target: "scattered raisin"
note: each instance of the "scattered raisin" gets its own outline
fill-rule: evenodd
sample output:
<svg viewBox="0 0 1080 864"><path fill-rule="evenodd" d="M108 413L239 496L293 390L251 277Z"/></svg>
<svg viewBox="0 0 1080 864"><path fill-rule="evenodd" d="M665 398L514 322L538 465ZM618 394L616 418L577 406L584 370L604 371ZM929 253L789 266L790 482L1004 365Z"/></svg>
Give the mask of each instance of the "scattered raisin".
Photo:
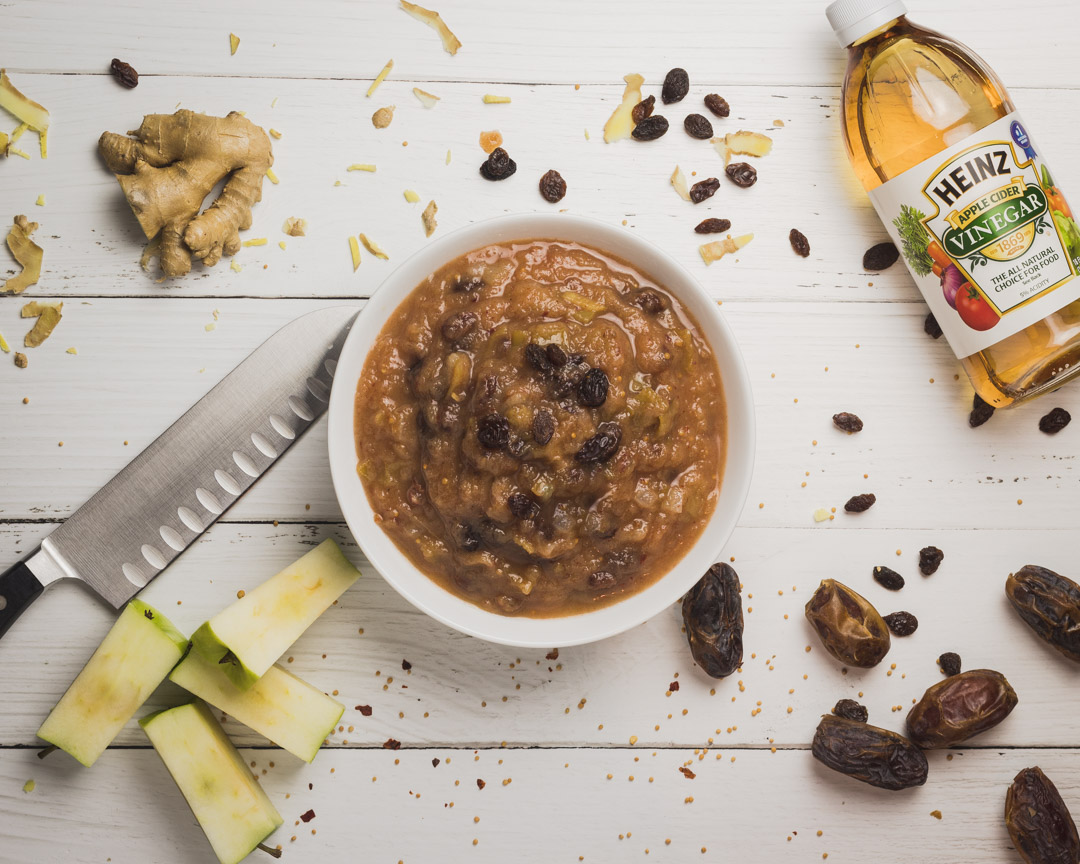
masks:
<svg viewBox="0 0 1080 864"><path fill-rule="evenodd" d="M937 339L943 335L943 332L933 313L929 312L924 321L924 332L932 338Z"/></svg>
<svg viewBox="0 0 1080 864"><path fill-rule="evenodd" d="M593 408L603 405L607 398L609 387L608 377L602 369L592 367L583 377L578 386L578 398L583 406Z"/></svg>
<svg viewBox="0 0 1080 864"><path fill-rule="evenodd" d="M881 271L889 268L898 260L899 251L893 242L888 241L871 246L864 254L862 264L865 271Z"/></svg>
<svg viewBox="0 0 1080 864"><path fill-rule="evenodd" d="M444 338L451 342L455 342L474 330L480 320L476 314L468 311L461 311L452 314L444 321L441 327L441 332Z"/></svg>
<svg viewBox="0 0 1080 864"><path fill-rule="evenodd" d="M597 428L597 433L585 441L575 455L575 460L582 463L604 462L611 458L619 448L622 433L621 428L617 423L609 421L600 424Z"/></svg>
<svg viewBox="0 0 1080 864"><path fill-rule="evenodd" d="M810 245L808 240L803 233L794 228L789 231L789 242L794 252L801 257L807 258L810 253Z"/></svg>
<svg viewBox="0 0 1080 864"><path fill-rule="evenodd" d="M663 298L655 291L646 289L638 292L631 302L636 305L648 314L658 314L666 308L666 304Z"/></svg>
<svg viewBox="0 0 1080 864"><path fill-rule="evenodd" d="M533 419L532 430L533 439L537 444L546 445L551 439L555 430L555 420L553 416L549 411L542 410L537 412Z"/></svg>
<svg viewBox="0 0 1080 864"><path fill-rule="evenodd" d="M713 135L713 127L707 118L699 114L693 113L686 116L684 120L684 129L691 137L701 140L705 140L710 139Z"/></svg>
<svg viewBox="0 0 1080 864"><path fill-rule="evenodd" d="M841 699L836 704L831 712L837 716L856 721L866 723L868 720L868 709L864 706L856 701L851 699Z"/></svg>
<svg viewBox="0 0 1080 864"><path fill-rule="evenodd" d="M689 88L689 77L685 69L675 67L668 72L663 83L661 97L664 104L669 104L679 102L687 95Z"/></svg>
<svg viewBox="0 0 1080 864"><path fill-rule="evenodd" d="M651 141L663 136L668 130L669 125L667 119L660 115L653 115L644 119L634 127L631 134L634 139L641 141Z"/></svg>
<svg viewBox="0 0 1080 864"><path fill-rule="evenodd" d="M358 705L354 708L362 714L360 715L367 717L372 715L373 711L372 707L369 705Z"/></svg>
<svg viewBox="0 0 1080 864"><path fill-rule="evenodd" d="M475 528L469 525L464 524L459 526L458 531L458 544L464 551L471 552L476 551L480 546L482 542L482 538Z"/></svg>
<svg viewBox="0 0 1080 864"><path fill-rule="evenodd" d="M913 615L905 611L899 611L883 616L883 617L891 632L898 637L904 637L912 634L918 629L918 619Z"/></svg>
<svg viewBox="0 0 1080 864"><path fill-rule="evenodd" d="M1060 407L1056 407L1040 419L1039 424L1040 431L1047 434L1055 434L1065 428L1071 420L1071 416L1068 411Z"/></svg>
<svg viewBox="0 0 1080 864"><path fill-rule="evenodd" d="M494 450L500 450L508 445L510 437L510 431L509 422L506 417L496 413L492 413L480 419L477 425L477 437L479 442L485 449Z"/></svg>
<svg viewBox="0 0 1080 864"><path fill-rule="evenodd" d="M905 586L905 581L902 575L888 567L883 565L878 565L873 568L873 578L881 585L888 590L895 591L901 590Z"/></svg>
<svg viewBox="0 0 1080 864"><path fill-rule="evenodd" d="M950 676L960 674L961 670L961 658L956 652L945 652L938 657L938 662L942 671L946 676Z"/></svg>
<svg viewBox="0 0 1080 864"><path fill-rule="evenodd" d="M516 492L507 497L507 504L510 511L516 518L526 520L533 519L540 511L540 507L538 503L528 495L520 492Z"/></svg>
<svg viewBox="0 0 1080 864"><path fill-rule="evenodd" d="M313 809L308 809L305 813L301 814L300 818L302 822L307 823L313 820L316 815ZM396 747L391 749L397 749ZM386 746L384 743L384 747Z"/></svg>
<svg viewBox="0 0 1080 864"><path fill-rule="evenodd" d="M488 158L480 167L480 173L486 180L497 181L505 179L515 173L517 169L516 161L512 160L506 150L501 147L497 147L491 153Z"/></svg>
<svg viewBox="0 0 1080 864"><path fill-rule="evenodd" d="M546 348L534 343L529 343L524 350L524 355L526 360L533 368L547 377L553 374L553 365L548 355Z"/></svg>
<svg viewBox="0 0 1080 864"><path fill-rule="evenodd" d="M729 179L739 187L746 188L753 186L757 180L757 172L755 168L746 162L730 163L724 170Z"/></svg>
<svg viewBox="0 0 1080 864"><path fill-rule="evenodd" d="M920 550L919 557L919 569L925 577L934 574L938 569L944 558L944 553L938 548L934 546L927 546Z"/></svg>
<svg viewBox="0 0 1080 864"><path fill-rule="evenodd" d="M700 234L721 233L729 230L731 226L730 220L717 218L708 218L699 223L695 228L695 232Z"/></svg>
<svg viewBox="0 0 1080 864"><path fill-rule="evenodd" d="M135 88L138 84L138 73L131 65L113 57L110 67L110 70L115 79L123 86L129 89Z"/></svg>
<svg viewBox="0 0 1080 864"><path fill-rule="evenodd" d="M876 503L876 496L872 493L866 493L853 496L845 503L844 508L846 512L853 513L859 513L867 510Z"/></svg>
<svg viewBox="0 0 1080 864"><path fill-rule="evenodd" d="M556 203L562 200L566 193L567 189L567 184L559 172L553 169L551 169L542 176L539 183L539 187L540 193L545 200L551 203Z"/></svg>
<svg viewBox="0 0 1080 864"><path fill-rule="evenodd" d="M386 742L384 742L382 746L384 749L397 750L401 748L401 742L397 740L392 738L388 738Z"/></svg>
<svg viewBox="0 0 1080 864"><path fill-rule="evenodd" d="M589 587L596 590L605 590L614 587L617 581L615 576L609 572L601 570L592 573L588 578Z"/></svg>
<svg viewBox="0 0 1080 864"><path fill-rule="evenodd" d="M401 667L404 671L408 671L412 668L412 664L404 658L402 661Z"/></svg>
<svg viewBox="0 0 1080 864"><path fill-rule="evenodd" d="M864 427L863 421L856 415L848 412L841 412L834 415L832 419L835 426L839 429L849 434L853 434L861 431Z"/></svg>
<svg viewBox="0 0 1080 864"><path fill-rule="evenodd" d="M987 403L976 393L973 400L973 406L968 419L969 427L976 428L982 425L989 420L994 413L995 408Z"/></svg>
<svg viewBox="0 0 1080 864"><path fill-rule="evenodd" d="M655 103L655 96L651 95L634 106L631 113L632 121L636 125L652 115Z"/></svg>
<svg viewBox="0 0 1080 864"><path fill-rule="evenodd" d="M730 115L730 107L727 101L717 94L710 94L704 97L704 104L716 117L725 118Z"/></svg>
<svg viewBox="0 0 1080 864"><path fill-rule="evenodd" d="M455 292L469 292L478 291L485 287L486 284L482 278L478 276L473 276L457 275L454 279L451 285L451 290Z"/></svg>
<svg viewBox="0 0 1080 864"><path fill-rule="evenodd" d="M424 486L415 480L410 486L406 494L406 498L409 504L414 507L419 507L424 503L425 497Z"/></svg>
<svg viewBox="0 0 1080 864"><path fill-rule="evenodd" d="M719 179L712 177L694 184L690 189L689 193L691 200L695 204L710 198L718 191L720 184Z"/></svg>

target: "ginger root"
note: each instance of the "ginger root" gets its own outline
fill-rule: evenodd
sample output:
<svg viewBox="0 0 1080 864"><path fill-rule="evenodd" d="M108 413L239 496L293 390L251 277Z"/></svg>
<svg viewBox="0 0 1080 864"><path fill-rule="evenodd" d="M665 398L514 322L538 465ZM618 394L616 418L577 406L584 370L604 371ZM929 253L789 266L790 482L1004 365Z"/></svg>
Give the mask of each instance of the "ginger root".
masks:
<svg viewBox="0 0 1080 864"><path fill-rule="evenodd" d="M7 237L7 244L13 256L23 269L17 274L4 282L0 289L0 293L20 294L28 287L39 280L43 259L43 250L29 238L38 227L38 223L29 221L25 215L17 215Z"/></svg>
<svg viewBox="0 0 1080 864"><path fill-rule="evenodd" d="M160 266L165 275L172 277L188 274L193 256L211 267L223 256L232 256L242 247L238 232L252 226L251 206L261 199L262 182L273 161L270 141L265 132L236 111L221 119L182 109L171 115L147 115L132 137L103 132L97 147L108 168L115 173L126 198L148 240L160 236ZM225 177L224 190L214 202L200 214L204 198Z"/></svg>

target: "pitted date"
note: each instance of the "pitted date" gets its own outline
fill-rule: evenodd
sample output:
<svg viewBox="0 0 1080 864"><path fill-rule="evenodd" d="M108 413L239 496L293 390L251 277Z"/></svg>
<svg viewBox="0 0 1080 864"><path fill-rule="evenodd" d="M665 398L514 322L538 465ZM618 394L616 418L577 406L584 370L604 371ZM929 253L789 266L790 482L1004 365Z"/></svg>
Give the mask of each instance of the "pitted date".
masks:
<svg viewBox="0 0 1080 864"><path fill-rule="evenodd" d="M907 731L911 740L924 749L936 749L960 743L997 725L1009 715L1018 702L1017 694L1002 674L993 670L977 669L951 676L931 686L916 705L912 707L907 717Z"/></svg>
<svg viewBox="0 0 1080 864"><path fill-rule="evenodd" d="M1070 812L1050 779L1037 766L1021 770L1014 779L1006 794L1004 817L1006 826L1017 852L1026 864L1074 864L1080 860L1080 837Z"/></svg>
<svg viewBox="0 0 1080 864"><path fill-rule="evenodd" d="M1026 565L1017 572L1008 576L1005 589L1006 595L1019 616L1038 636L1071 660L1080 662L1080 585L1049 569L1034 565Z"/></svg>
<svg viewBox="0 0 1080 864"><path fill-rule="evenodd" d="M827 651L842 663L863 668L870 668L881 662L888 652L891 644L890 633L885 621L870 602L843 584L831 579L825 579L805 606L805 614Z"/></svg>
<svg viewBox="0 0 1080 864"><path fill-rule="evenodd" d="M721 679L730 675L741 665L743 656L743 617L739 581L736 571L726 563L720 563L712 566L683 599L682 613L691 653L698 665L711 677Z"/></svg>
<svg viewBox="0 0 1080 864"><path fill-rule="evenodd" d="M868 722L868 711L865 706L852 699L840 699L833 708L833 714L840 717L864 723Z"/></svg>
<svg viewBox="0 0 1080 864"><path fill-rule="evenodd" d="M901 735L857 720L831 715L824 715L817 728L812 744L812 755L828 768L873 786L892 791L924 785L928 774L928 763L921 750L913 743Z"/></svg>

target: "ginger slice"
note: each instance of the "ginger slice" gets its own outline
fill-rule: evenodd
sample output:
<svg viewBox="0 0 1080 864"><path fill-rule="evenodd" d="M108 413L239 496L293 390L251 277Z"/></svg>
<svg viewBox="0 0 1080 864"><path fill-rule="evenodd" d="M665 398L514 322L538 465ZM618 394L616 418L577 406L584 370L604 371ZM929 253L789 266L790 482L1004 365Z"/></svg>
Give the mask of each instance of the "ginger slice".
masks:
<svg viewBox="0 0 1080 864"><path fill-rule="evenodd" d="M234 34L230 32L229 36L230 46L230 54L231 56L236 54L240 41L239 37Z"/></svg>
<svg viewBox="0 0 1080 864"><path fill-rule="evenodd" d="M21 272L7 280L0 289L0 293L21 294L27 287L39 281L43 258L43 250L29 238L38 227L38 223L28 221L26 215L19 215L14 218L14 223L7 236L7 244L14 258L23 268Z"/></svg>
<svg viewBox="0 0 1080 864"><path fill-rule="evenodd" d="M410 189L406 189L403 194L406 201L410 203L415 203L420 200L420 196L414 190Z"/></svg>
<svg viewBox="0 0 1080 864"><path fill-rule="evenodd" d="M426 236L430 237L437 227L437 222L435 218L438 209L434 200L430 200L422 214L422 221Z"/></svg>
<svg viewBox="0 0 1080 864"><path fill-rule="evenodd" d="M28 367L28 357L23 353L17 351L14 355L14 363L16 367L24 369Z"/></svg>
<svg viewBox="0 0 1080 864"><path fill-rule="evenodd" d="M0 157L6 157L8 154L8 150L10 142L10 136L6 133L0 132Z"/></svg>
<svg viewBox="0 0 1080 864"><path fill-rule="evenodd" d="M641 87L645 79L639 74L633 73L624 76L626 87L620 104L614 111L604 126L604 142L610 143L630 137L635 125L632 118L632 110L641 100Z"/></svg>
<svg viewBox="0 0 1080 864"><path fill-rule="evenodd" d="M270 128L266 131L275 139L281 139L282 133L278 130L274 128Z"/></svg>
<svg viewBox="0 0 1080 864"><path fill-rule="evenodd" d="M491 94L485 94L482 98L483 103L488 104L508 104L512 102L511 97Z"/></svg>
<svg viewBox="0 0 1080 864"><path fill-rule="evenodd" d="M680 167L676 165L675 169L670 179L671 184L680 197L689 202L691 199L689 192L687 180Z"/></svg>
<svg viewBox="0 0 1080 864"><path fill-rule="evenodd" d="M376 90L381 84L392 70L394 63L393 59L390 59L378 74L369 87L366 93L366 97L371 97Z"/></svg>
<svg viewBox="0 0 1080 864"><path fill-rule="evenodd" d="M429 109L434 107L440 101L440 97L435 96L419 88L414 87L412 91L417 98L425 108Z"/></svg>
<svg viewBox="0 0 1080 864"><path fill-rule="evenodd" d="M727 254L735 252L745 246L753 239L754 235L750 233L733 238L730 234L722 240L715 241L699 246L699 252L706 265L722 258Z"/></svg>
<svg viewBox="0 0 1080 864"><path fill-rule="evenodd" d="M372 123L375 128L380 129L388 127L392 121L394 112L396 106L390 105L379 109L372 114Z"/></svg>
<svg viewBox="0 0 1080 864"><path fill-rule="evenodd" d="M279 179L275 173L272 168L268 168L265 173L265 176L275 185L279 184Z"/></svg>
<svg viewBox="0 0 1080 864"><path fill-rule="evenodd" d="M732 133L727 133L724 138L727 149L736 154L763 157L771 152L773 140L764 134L742 130Z"/></svg>
<svg viewBox="0 0 1080 864"><path fill-rule="evenodd" d="M376 167L374 164L362 163L355 163L350 165L345 169L348 171L360 171L372 173L376 172Z"/></svg>
<svg viewBox="0 0 1080 864"><path fill-rule="evenodd" d="M33 318L37 319L32 329L26 335L24 339L24 346L30 348L38 347L49 337L62 318L63 302L50 303L46 302L31 301L23 306L20 313L22 318Z"/></svg>
<svg viewBox="0 0 1080 864"><path fill-rule="evenodd" d="M10 353L11 349L10 346L4 337L2 333L0 333L0 350L4 353Z"/></svg>
<svg viewBox="0 0 1080 864"><path fill-rule="evenodd" d="M0 107L6 110L39 134L46 132L50 121L50 114L44 107L27 97L12 85L4 69L0 69Z"/></svg>
<svg viewBox="0 0 1080 864"><path fill-rule="evenodd" d="M250 247L267 245L268 241L268 238L265 237L261 238L254 238L242 241L242 247Z"/></svg>
<svg viewBox="0 0 1080 864"><path fill-rule="evenodd" d="M359 234L359 239L367 249L370 252L378 258L382 260L388 260L389 257L385 251L363 233Z"/></svg>
<svg viewBox="0 0 1080 864"><path fill-rule="evenodd" d="M360 265L361 261L359 245L356 237L350 235L348 239L354 272L357 270Z"/></svg>
<svg viewBox="0 0 1080 864"><path fill-rule="evenodd" d="M444 49L451 55L455 55L462 46L461 42L449 28L438 13L405 0L400 0L401 8L413 17L421 21L436 30L442 41Z"/></svg>
<svg viewBox="0 0 1080 864"><path fill-rule="evenodd" d="M297 217L290 217L285 220L282 229L283 233L295 237L301 237L306 236L307 223L305 219Z"/></svg>

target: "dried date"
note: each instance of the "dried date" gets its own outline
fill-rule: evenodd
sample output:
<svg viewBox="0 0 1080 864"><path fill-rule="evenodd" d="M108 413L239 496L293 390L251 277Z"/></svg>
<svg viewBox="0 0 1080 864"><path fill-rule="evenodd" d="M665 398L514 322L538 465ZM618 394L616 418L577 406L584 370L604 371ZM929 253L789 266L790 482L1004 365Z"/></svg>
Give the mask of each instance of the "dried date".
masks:
<svg viewBox="0 0 1080 864"><path fill-rule="evenodd" d="M938 663L943 673L947 676L951 676L960 674L962 668L960 655L954 652L945 652L939 656Z"/></svg>
<svg viewBox="0 0 1080 864"><path fill-rule="evenodd" d="M684 119L684 129L688 135L696 139L702 140L706 140L713 137L713 128L710 122L707 118L699 114L694 113L687 115Z"/></svg>
<svg viewBox="0 0 1080 864"><path fill-rule="evenodd" d="M898 611L884 616L884 620L892 633L899 637L905 637L913 634L918 629L918 621L916 617L910 613L905 611Z"/></svg>
<svg viewBox="0 0 1080 864"><path fill-rule="evenodd" d="M501 450L509 444L510 436L510 428L508 418L496 413L492 413L481 418L477 425L477 438L482 447L489 450Z"/></svg>
<svg viewBox="0 0 1080 864"><path fill-rule="evenodd" d="M876 245L868 249L864 254L862 261L863 269L867 271L879 271L887 269L893 265L899 258L899 251L893 243L887 241Z"/></svg>
<svg viewBox="0 0 1080 864"><path fill-rule="evenodd" d="M856 415L848 412L840 412L832 416L833 424L839 429L849 434L853 434L861 431L864 427L863 421Z"/></svg>
<svg viewBox="0 0 1080 864"><path fill-rule="evenodd" d="M487 160L481 164L479 171L484 178L490 181L501 181L513 175L517 169L516 163L503 147L497 147L492 151Z"/></svg>
<svg viewBox="0 0 1080 864"><path fill-rule="evenodd" d="M876 502L876 495L873 493L865 493L853 496L845 503L844 508L846 512L853 513L859 513L864 512L872 507Z"/></svg>
<svg viewBox="0 0 1080 864"><path fill-rule="evenodd" d="M456 342L474 330L479 322L478 316L474 313L467 311L452 313L443 323L441 327L441 332L444 338L451 342Z"/></svg>
<svg viewBox="0 0 1080 864"><path fill-rule="evenodd" d="M832 579L825 579L805 606L805 615L827 651L840 662L862 668L870 668L881 662L888 652L891 644L889 630L884 620L871 603L850 588Z"/></svg>
<svg viewBox="0 0 1080 864"><path fill-rule="evenodd" d="M794 252L801 257L807 258L810 254L810 245L808 240L803 233L793 227L789 233L789 242Z"/></svg>
<svg viewBox="0 0 1080 864"><path fill-rule="evenodd" d="M1035 634L1069 659L1080 663L1080 585L1073 581L1049 569L1034 565L1027 565L1007 577L1005 594L1016 612Z"/></svg>
<svg viewBox="0 0 1080 864"><path fill-rule="evenodd" d="M602 369L592 367L582 378L578 386L578 398L583 406L591 408L601 407L607 399L609 388L609 383L607 375Z"/></svg>
<svg viewBox="0 0 1080 864"><path fill-rule="evenodd" d="M1055 786L1039 767L1022 769L1015 777L1006 794L1004 818L1007 829L1017 852L1026 864L1076 864L1080 859L1080 836L1073 818Z"/></svg>
<svg viewBox="0 0 1080 864"><path fill-rule="evenodd" d="M999 724L1011 713L1018 700L1016 693L1002 674L993 670L977 669L951 676L931 686L916 705L911 708L907 717L907 729L910 739L924 749L936 749L960 743Z"/></svg>
<svg viewBox="0 0 1080 864"><path fill-rule="evenodd" d="M994 414L995 408L983 400L978 394L974 394L973 402L973 406L968 419L968 423L971 428L976 428L987 422Z"/></svg>
<svg viewBox="0 0 1080 864"><path fill-rule="evenodd" d="M597 428L597 433L585 441L575 455L575 460L584 464L604 462L610 459L617 451L620 445L622 432L621 428L617 423L609 421L600 424Z"/></svg>
<svg viewBox="0 0 1080 864"><path fill-rule="evenodd" d="M833 715L824 715L817 728L812 744L812 755L828 768L878 788L894 791L924 785L928 774L928 763L921 750L913 743L901 735L863 722Z"/></svg>
<svg viewBox="0 0 1080 864"><path fill-rule="evenodd" d="M866 707L854 700L850 699L840 699L831 711L836 716L863 723L868 722L868 711Z"/></svg>
<svg viewBox="0 0 1080 864"><path fill-rule="evenodd" d="M632 121L636 125L653 114L655 103L655 96L651 95L641 101L632 109L631 114Z"/></svg>
<svg viewBox="0 0 1080 864"><path fill-rule="evenodd" d="M677 67L670 70L665 77L662 87L661 97L664 104L672 104L680 101L687 95L689 88L689 77L685 69Z"/></svg>
<svg viewBox="0 0 1080 864"><path fill-rule="evenodd" d="M1060 407L1056 407L1039 419L1039 430L1046 434L1056 434L1067 426L1071 420L1071 416L1068 411Z"/></svg>
<svg viewBox="0 0 1080 864"><path fill-rule="evenodd" d="M943 332L933 313L929 312L924 320L924 332L932 338L937 339L943 335Z"/></svg>
<svg viewBox="0 0 1080 864"><path fill-rule="evenodd" d="M121 85L129 89L135 88L138 84L138 73L131 65L116 58L113 58L110 65L110 72Z"/></svg>
<svg viewBox="0 0 1080 864"><path fill-rule="evenodd" d="M685 596L682 605L682 614L688 641L693 658L708 676L719 679L729 676L741 666L743 655L743 619L739 579L734 569L724 562L712 566Z"/></svg>
<svg viewBox="0 0 1080 864"><path fill-rule="evenodd" d="M883 565L873 567L873 578L883 587L891 591L899 591L904 587L905 581L902 575L888 567Z"/></svg>
<svg viewBox="0 0 1080 864"><path fill-rule="evenodd" d="M729 179L739 187L746 188L753 186L757 181L757 170L752 166L746 162L730 163L724 170Z"/></svg>
<svg viewBox="0 0 1080 864"><path fill-rule="evenodd" d="M694 231L699 234L722 233L731 229L731 220L718 218L707 218L701 222L695 227Z"/></svg>
<svg viewBox="0 0 1080 864"><path fill-rule="evenodd" d="M704 97L704 104L716 117L725 118L730 115L730 107L728 102L717 94L710 94Z"/></svg>
<svg viewBox="0 0 1080 864"><path fill-rule="evenodd" d="M720 184L719 179L712 177L694 184L689 190L689 194L692 202L696 204L701 202L710 198L718 191Z"/></svg>
<svg viewBox="0 0 1080 864"><path fill-rule="evenodd" d="M540 445L545 445L550 442L555 430L555 420L553 416L549 411L541 410L536 413L533 419L532 430L533 440Z"/></svg>
<svg viewBox="0 0 1080 864"><path fill-rule="evenodd" d="M557 203L562 200L566 193L567 189L567 185L564 179L557 170L551 169L542 176L539 182L539 190L542 197L550 203Z"/></svg>
<svg viewBox="0 0 1080 864"><path fill-rule="evenodd" d="M524 520L530 520L535 518L540 512L540 506L535 500L525 493L515 492L508 496L507 501L507 506L510 511L516 518Z"/></svg>
<svg viewBox="0 0 1080 864"><path fill-rule="evenodd" d="M633 138L640 141L648 141L655 140L663 136L668 131L669 125L667 119L660 115L653 115L644 119L638 124L634 128L631 133Z"/></svg>

